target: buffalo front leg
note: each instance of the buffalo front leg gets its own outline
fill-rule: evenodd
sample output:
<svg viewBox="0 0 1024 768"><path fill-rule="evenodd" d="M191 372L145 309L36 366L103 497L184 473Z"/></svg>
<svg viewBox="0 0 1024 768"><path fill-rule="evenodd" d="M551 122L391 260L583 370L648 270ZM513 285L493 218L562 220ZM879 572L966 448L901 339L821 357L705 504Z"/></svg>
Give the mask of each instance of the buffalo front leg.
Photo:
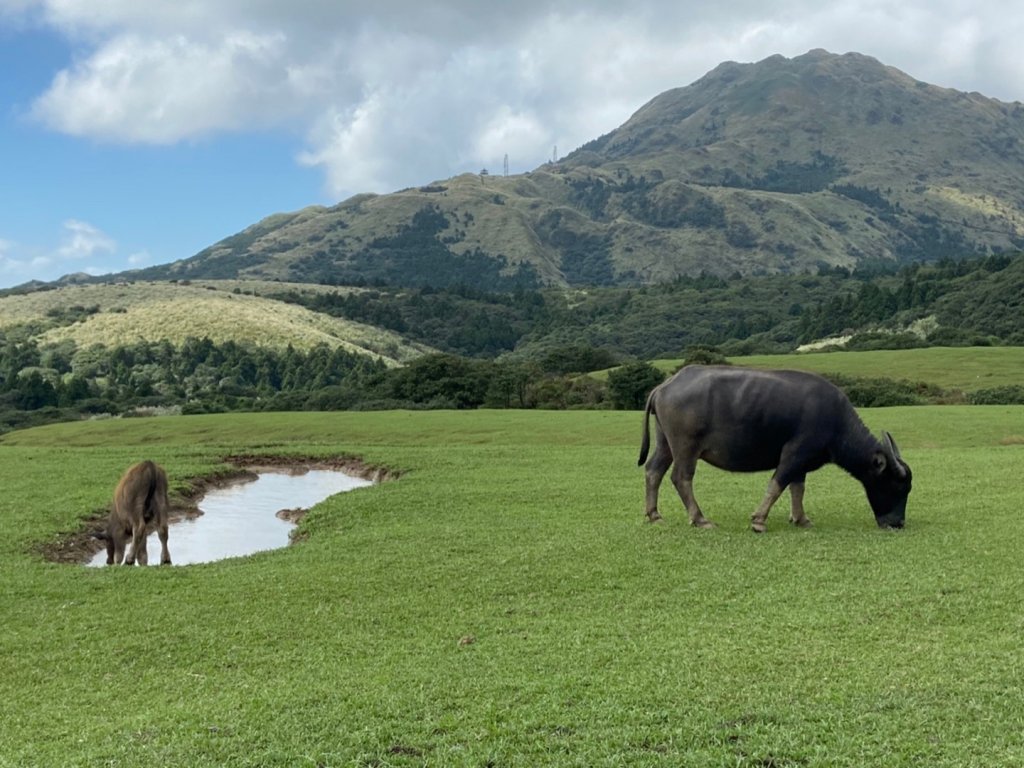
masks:
<svg viewBox="0 0 1024 768"><path fill-rule="evenodd" d="M789 521L795 525L804 528L808 528L812 526L811 521L807 517L804 510L803 503L804 492L805 486L803 481L793 481L789 487L791 499L791 510Z"/></svg>
<svg viewBox="0 0 1024 768"><path fill-rule="evenodd" d="M774 477L772 477L765 495L761 503L752 516L752 521L751 526L753 531L759 533L766 532L766 520L771 508L781 495L784 489Z"/></svg>

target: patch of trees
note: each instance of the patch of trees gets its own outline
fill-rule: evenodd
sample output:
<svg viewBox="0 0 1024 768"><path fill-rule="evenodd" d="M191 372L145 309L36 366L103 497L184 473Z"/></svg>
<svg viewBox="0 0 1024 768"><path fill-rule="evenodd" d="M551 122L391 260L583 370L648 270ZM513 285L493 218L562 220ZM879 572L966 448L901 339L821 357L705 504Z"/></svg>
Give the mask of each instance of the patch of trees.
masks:
<svg viewBox="0 0 1024 768"><path fill-rule="evenodd" d="M759 176L748 178L743 177L728 169L722 172L721 185L748 189L795 194L818 192L826 189L846 172L846 167L839 158L816 151L809 162L797 162L780 160L773 166Z"/></svg>
<svg viewBox="0 0 1024 768"><path fill-rule="evenodd" d="M457 285L447 289L422 288L403 291L375 290L306 294L293 291L269 295L273 298L301 305L315 311L393 330L411 339L443 351L471 357L493 357L513 349L524 335L546 325L550 315L548 301L544 294L531 290L516 290L509 292L490 292Z"/></svg>
<svg viewBox="0 0 1024 768"><path fill-rule="evenodd" d="M978 246L970 241L961 231L945 226L937 217L922 213L915 216L913 222L903 227L901 236L894 250L899 260L909 262L921 260L958 259L978 251Z"/></svg>
<svg viewBox="0 0 1024 768"><path fill-rule="evenodd" d="M571 199L573 204L583 209L595 220L601 220L605 218L606 207L612 193L612 185L599 178L593 177L586 177L582 178L574 177L565 179L571 189Z"/></svg>
<svg viewBox="0 0 1024 768"><path fill-rule="evenodd" d="M607 238L594 235L578 235L568 230L561 249L561 269L564 277L571 285L590 286L612 286L615 282L615 272L610 253L610 243Z"/></svg>
<svg viewBox="0 0 1024 768"><path fill-rule="evenodd" d="M934 264L901 266L893 262L865 263L851 273L844 268L822 269L819 274L723 278L716 275L681 276L671 283L637 288L589 289L585 295L548 291L482 292L462 286L440 291L427 288L404 291L390 289L319 295L283 294L275 297L299 303L315 310L389 328L442 351L472 357L492 357L505 354L540 361L552 351L576 345L605 350L620 359L671 356L691 345L721 346L733 354L788 352L800 344L835 335L857 334L852 344L856 348L901 348L916 344L975 345L982 343L1024 344L1024 255L995 255L966 261L942 260ZM887 331L926 316L936 316L939 327L926 339Z"/></svg>
<svg viewBox="0 0 1024 768"><path fill-rule="evenodd" d="M297 260L292 269L295 280L331 285L368 285L410 287L446 287L467 283L483 290L507 290L535 288L540 283L536 270L530 264L521 264L512 269L504 255L490 255L478 248L462 253L455 253L448 246L461 237L448 237L445 243L440 235L451 227L448 218L438 207L427 205L416 212L410 221L392 236L375 238L363 249L345 254L333 246Z"/></svg>
<svg viewBox="0 0 1024 768"><path fill-rule="evenodd" d="M854 272L830 270L827 274L726 279L706 274L639 289L591 289L583 293L544 291L485 292L465 287L374 290L277 296L319 311L388 327L441 350L398 369L340 349L278 350L192 338L178 346L165 342L78 348L70 340L41 347L29 340L30 329L8 329L0 339L0 429L59 419L169 407L185 411L408 408L580 408L636 407L655 378L637 361L686 354L687 359L715 362L728 355L791 351L798 343L838 333L854 333L849 348L866 349L942 344L1024 344L1024 254L1005 255L894 268L879 265ZM857 380L838 380L859 406L939 401L951 397L920 384ZM1020 402L1020 390L1011 386L973 394L971 402ZM939 326L926 337L892 330L924 316L936 318ZM71 307L47 319L63 323L90 313L89 307ZM626 363L604 382L582 374L615 366Z"/></svg>
<svg viewBox="0 0 1024 768"><path fill-rule="evenodd" d="M899 203L893 204L886 198L878 188L871 188L848 184L833 184L830 188L832 192L859 202L875 211L880 219L889 223L895 223L896 215L901 209Z"/></svg>
<svg viewBox="0 0 1024 768"><path fill-rule="evenodd" d="M648 181L644 176L634 177L629 175L621 187L622 195L621 207L640 222L662 228L692 227L697 228L724 229L726 225L725 208L701 191L677 184L673 187Z"/></svg>

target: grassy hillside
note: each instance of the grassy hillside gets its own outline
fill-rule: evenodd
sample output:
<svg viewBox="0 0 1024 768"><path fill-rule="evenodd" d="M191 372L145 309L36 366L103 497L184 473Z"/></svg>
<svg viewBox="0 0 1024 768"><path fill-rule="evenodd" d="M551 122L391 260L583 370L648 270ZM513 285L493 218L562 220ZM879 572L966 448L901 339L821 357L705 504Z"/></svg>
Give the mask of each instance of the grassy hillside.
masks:
<svg viewBox="0 0 1024 768"><path fill-rule="evenodd" d="M915 473L905 532L878 531L859 485L835 469L810 476L806 502L814 529L793 529L777 509L763 537L746 530L767 478L699 469L697 491L717 531L693 531L670 487L662 490L663 525L643 523L642 471L634 466L640 427L638 413L519 412L232 415L79 423L15 433L0 438L0 577L6 594L0 608L0 766L588 765L911 766L1015 765L1024 761L1018 726L1024 715L1019 652L1019 554L1024 543L1019 517L1024 408L948 407L866 411L871 429L891 429ZM357 456L404 472L398 480L331 498L316 507L303 523L304 542L285 550L200 566L96 569L45 562L37 549L107 502L118 475L129 462L147 456L167 465L174 487L223 467L220 457L239 452Z"/></svg>
<svg viewBox="0 0 1024 768"><path fill-rule="evenodd" d="M313 312L293 304L262 298L263 292L293 289L311 292L325 290L321 287L231 280L188 283L148 282L70 286L27 294L0 297L0 330L10 334L16 327L42 344L73 341L80 349L96 343L110 347L142 341L167 340L178 345L188 337L207 337L218 343L229 340L276 348L308 349L319 343L385 358L392 362L402 362L424 353L429 347L407 342L398 334L379 328Z"/></svg>

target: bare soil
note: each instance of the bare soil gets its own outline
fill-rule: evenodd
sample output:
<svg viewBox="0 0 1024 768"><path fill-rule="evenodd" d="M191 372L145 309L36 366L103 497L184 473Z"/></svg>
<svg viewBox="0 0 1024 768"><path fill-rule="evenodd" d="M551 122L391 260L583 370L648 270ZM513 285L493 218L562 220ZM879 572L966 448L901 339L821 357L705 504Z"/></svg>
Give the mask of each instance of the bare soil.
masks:
<svg viewBox="0 0 1024 768"><path fill-rule="evenodd" d="M170 524L203 515L196 503L210 490L255 480L260 472L285 472L299 476L311 470L335 470L378 483L397 478L398 473L384 467L367 464L352 456L318 457L240 454L224 457L223 462L234 467L206 476L191 478L187 481L188 491L171 495ZM105 542L97 536L104 530L110 511L108 507L94 510L83 517L79 529L60 534L52 541L38 547L37 551L46 560L59 563L79 564L88 563L96 553L104 549ZM277 515L282 519L296 523L305 516L307 509L296 508L279 511Z"/></svg>

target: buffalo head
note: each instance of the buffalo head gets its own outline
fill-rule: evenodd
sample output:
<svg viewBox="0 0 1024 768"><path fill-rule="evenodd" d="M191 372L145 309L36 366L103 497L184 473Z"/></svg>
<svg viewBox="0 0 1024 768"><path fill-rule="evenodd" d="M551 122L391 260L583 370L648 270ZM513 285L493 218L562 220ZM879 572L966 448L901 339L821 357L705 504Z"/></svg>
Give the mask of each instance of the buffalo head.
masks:
<svg viewBox="0 0 1024 768"><path fill-rule="evenodd" d="M874 513L878 526L884 528L899 529L904 527L907 498L911 490L912 476L910 468L902 459L898 449L891 435L885 431L880 449L872 456L872 472L864 483L870 505Z"/></svg>

